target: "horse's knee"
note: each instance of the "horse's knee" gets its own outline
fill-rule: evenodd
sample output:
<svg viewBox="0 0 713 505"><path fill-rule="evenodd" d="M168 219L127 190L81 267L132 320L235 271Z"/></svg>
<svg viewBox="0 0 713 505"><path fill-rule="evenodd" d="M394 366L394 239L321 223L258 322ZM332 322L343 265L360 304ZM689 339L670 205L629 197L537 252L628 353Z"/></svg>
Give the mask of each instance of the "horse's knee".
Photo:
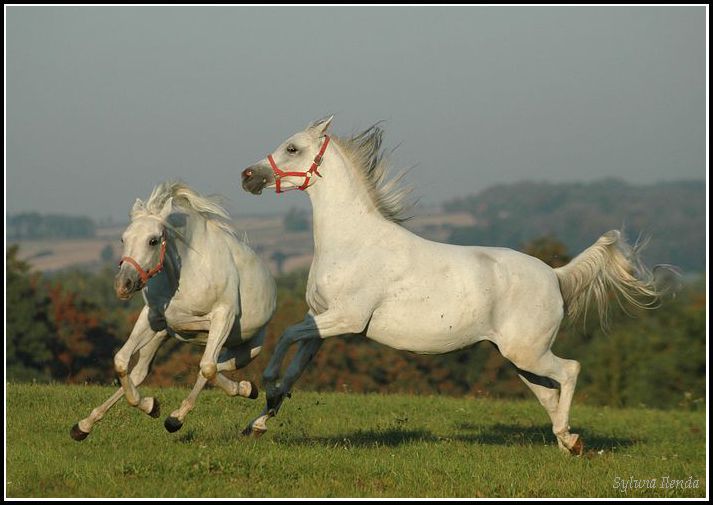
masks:
<svg viewBox="0 0 713 505"><path fill-rule="evenodd" d="M210 363L206 364L201 364L200 369L203 376L206 380L212 381L216 377L217 373L217 365L214 363Z"/></svg>
<svg viewBox="0 0 713 505"><path fill-rule="evenodd" d="M576 382L576 381L581 370L581 365L578 361L574 360L565 360L565 367L567 378L570 382Z"/></svg>
<svg viewBox="0 0 713 505"><path fill-rule="evenodd" d="M118 354L114 358L114 367L115 371L119 377L124 377L128 375L129 360Z"/></svg>
<svg viewBox="0 0 713 505"><path fill-rule="evenodd" d="M581 370L581 365L578 361L574 360L570 360L570 371L574 377L578 376Z"/></svg>

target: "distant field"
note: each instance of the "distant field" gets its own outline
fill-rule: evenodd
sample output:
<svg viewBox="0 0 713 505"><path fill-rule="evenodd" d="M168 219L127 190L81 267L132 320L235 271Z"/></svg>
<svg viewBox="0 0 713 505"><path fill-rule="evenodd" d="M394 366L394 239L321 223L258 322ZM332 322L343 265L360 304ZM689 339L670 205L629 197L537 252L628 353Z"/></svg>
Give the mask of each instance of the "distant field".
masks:
<svg viewBox="0 0 713 505"><path fill-rule="evenodd" d="M257 414L265 401L262 393L257 401L228 397L214 389L205 391L181 431L171 435L163 429L163 418L180 403L189 390L145 388L143 393L157 396L162 402L162 418L152 419L121 401L81 444L69 438L69 428L115 390L109 387L7 384L6 493L8 497L513 497L702 497L706 495L706 412L659 411L644 409L619 409L574 405L572 428L584 436L586 451L582 457L565 456L558 450L543 409L534 401L519 402L431 396L328 394L296 392L269 426L271 430L259 440L239 435L248 420ZM655 479L655 489L635 489L622 493L615 484ZM699 484L695 489L661 488L662 477Z"/></svg>
<svg viewBox="0 0 713 505"><path fill-rule="evenodd" d="M102 250L109 244L112 248L117 261L121 253L120 237L126 226L98 227L95 238L52 240L11 240L8 245L16 244L20 245L19 259L26 261L37 271L53 271L73 267L91 268L99 265ZM278 251L287 255L282 268L284 273L310 267L313 251L313 240L311 230L301 232L285 231L282 216L264 216L234 219L236 229L246 234L249 243L268 264L276 275L278 269L273 256ZM450 233L450 226L465 226L473 224L473 220L470 214L462 212L444 213L438 211L415 217L407 223L407 227L420 235L433 240L445 241Z"/></svg>

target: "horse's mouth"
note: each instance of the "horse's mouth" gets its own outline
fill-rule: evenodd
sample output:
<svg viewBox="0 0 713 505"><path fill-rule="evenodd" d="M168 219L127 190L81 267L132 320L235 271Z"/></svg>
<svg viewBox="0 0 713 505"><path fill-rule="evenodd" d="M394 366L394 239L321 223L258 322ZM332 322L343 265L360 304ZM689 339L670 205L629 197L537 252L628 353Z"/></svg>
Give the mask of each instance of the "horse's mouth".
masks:
<svg viewBox="0 0 713 505"><path fill-rule="evenodd" d="M247 191L251 193L256 195L260 195L264 189L268 184L267 178L263 177L256 176L249 178L244 178L242 182L242 188Z"/></svg>
<svg viewBox="0 0 713 505"><path fill-rule="evenodd" d="M261 194L264 188L275 181L270 168L258 165L255 165L244 170L241 174L242 184L242 188L246 191L256 195Z"/></svg>
<svg viewBox="0 0 713 505"><path fill-rule="evenodd" d="M146 285L139 279L137 282L127 289L125 286L115 288L115 294L119 300L126 301L132 298L136 293L141 291Z"/></svg>
<svg viewBox="0 0 713 505"><path fill-rule="evenodd" d="M117 290L116 293L117 298L118 298L123 301L126 301L132 298L138 290L125 291L123 290Z"/></svg>

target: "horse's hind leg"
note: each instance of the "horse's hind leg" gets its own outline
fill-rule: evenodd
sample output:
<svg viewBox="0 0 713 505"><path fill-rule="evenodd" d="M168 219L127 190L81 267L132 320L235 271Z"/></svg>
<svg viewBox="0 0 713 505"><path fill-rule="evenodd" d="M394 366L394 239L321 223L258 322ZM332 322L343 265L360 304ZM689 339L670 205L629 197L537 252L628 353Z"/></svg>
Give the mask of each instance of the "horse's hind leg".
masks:
<svg viewBox="0 0 713 505"><path fill-rule="evenodd" d="M73 439L77 441L82 441L87 437L93 428L94 424L101 420L108 411L120 400L123 395L123 389L119 388L113 395L102 404L94 409L92 411L88 417L81 420L72 427L70 431L70 434Z"/></svg>
<svg viewBox="0 0 713 505"><path fill-rule="evenodd" d="M265 335L266 327L263 327L252 339L237 347L223 350L219 358L218 369L218 375L216 379L216 384L230 396L234 396L238 395L252 399L258 398L258 388L256 384L251 381L241 381L237 383L224 376L220 372L237 370L246 366L261 352Z"/></svg>
<svg viewBox="0 0 713 505"><path fill-rule="evenodd" d="M241 381L237 383L224 376L221 372L234 370L242 368L252 361L261 351L264 338L265 327L258 334L249 341L233 349L223 349L218 359L217 368L217 373L214 380L215 384L226 392L230 396L238 395L253 399L257 398L258 392L257 386L252 381ZM190 394L182 403L179 409L172 412L170 416L165 419L164 426L170 432L175 432L181 428L186 416L195 406L198 396L208 381L199 371L197 380Z"/></svg>
<svg viewBox="0 0 713 505"><path fill-rule="evenodd" d="M548 379L534 376L528 372L518 370L521 379L535 395L538 399L540 404L545 408L554 426L557 416L557 410L559 402L559 385L556 385ZM563 448L561 441L558 439L558 444Z"/></svg>
<svg viewBox="0 0 713 505"><path fill-rule="evenodd" d="M548 349L546 353L535 359L514 356L502 353L517 366L521 377L535 394L550 416L553 424L553 432L556 436L561 449L576 454L582 454L583 444L578 434L570 433L569 418L569 413L578 375L580 370L580 362L559 358ZM558 400L556 388L559 384L560 391Z"/></svg>

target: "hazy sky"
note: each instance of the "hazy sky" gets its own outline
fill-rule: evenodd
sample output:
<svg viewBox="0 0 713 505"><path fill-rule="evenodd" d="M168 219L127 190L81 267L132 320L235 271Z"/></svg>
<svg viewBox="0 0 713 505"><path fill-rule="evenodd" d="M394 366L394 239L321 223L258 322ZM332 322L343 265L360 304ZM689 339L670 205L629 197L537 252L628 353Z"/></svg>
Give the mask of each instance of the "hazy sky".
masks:
<svg viewBox="0 0 713 505"><path fill-rule="evenodd" d="M314 119L334 112L333 132L344 136L386 119L386 147L400 145L393 158L399 168L416 165L409 178L425 205L480 191L490 185L521 180L582 181L611 176L642 182L705 177L706 7L13 7L6 8L6 212L11 213L33 210L125 220L135 197L146 198L155 183L176 176L203 193L223 193L233 214L284 212L291 206L309 206L305 194L251 196L239 187L239 172Z"/></svg>

